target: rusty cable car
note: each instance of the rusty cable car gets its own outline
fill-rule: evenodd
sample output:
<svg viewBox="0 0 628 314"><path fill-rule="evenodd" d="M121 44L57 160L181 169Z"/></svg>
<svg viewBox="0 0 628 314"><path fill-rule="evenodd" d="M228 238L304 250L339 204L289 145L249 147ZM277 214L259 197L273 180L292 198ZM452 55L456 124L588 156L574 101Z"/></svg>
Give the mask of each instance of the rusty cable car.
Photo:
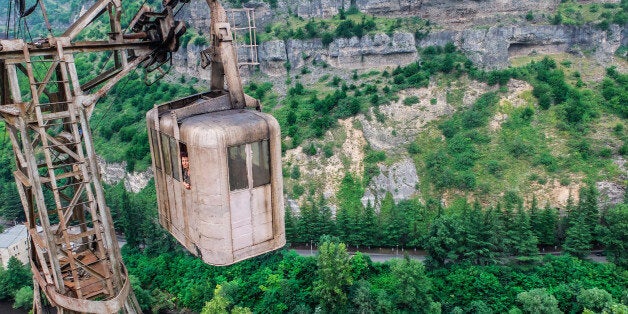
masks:
<svg viewBox="0 0 628 314"><path fill-rule="evenodd" d="M211 91L156 106L146 114L158 203L160 223L183 245L192 253L202 258L204 262L214 265L227 265L283 247L286 243L285 236L280 131L279 125L275 118L260 111L259 101L245 94L242 87L232 35L224 10L217 1L212 1L212 46L201 55L212 65ZM224 88L225 79L229 89Z"/></svg>

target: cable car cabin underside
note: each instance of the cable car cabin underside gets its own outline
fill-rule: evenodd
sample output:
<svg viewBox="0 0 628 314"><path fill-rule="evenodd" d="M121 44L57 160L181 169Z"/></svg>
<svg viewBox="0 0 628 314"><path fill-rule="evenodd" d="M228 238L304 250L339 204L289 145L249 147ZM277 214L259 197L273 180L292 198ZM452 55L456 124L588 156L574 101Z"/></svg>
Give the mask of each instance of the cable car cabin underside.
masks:
<svg viewBox="0 0 628 314"><path fill-rule="evenodd" d="M213 92L191 96L155 107L146 114L158 203L160 223L182 244L192 253L202 258L204 262L214 265L227 265L283 247L286 243L283 210L280 128L274 117L256 110L244 109L231 109L229 93ZM182 156L189 161L189 169L182 164Z"/></svg>

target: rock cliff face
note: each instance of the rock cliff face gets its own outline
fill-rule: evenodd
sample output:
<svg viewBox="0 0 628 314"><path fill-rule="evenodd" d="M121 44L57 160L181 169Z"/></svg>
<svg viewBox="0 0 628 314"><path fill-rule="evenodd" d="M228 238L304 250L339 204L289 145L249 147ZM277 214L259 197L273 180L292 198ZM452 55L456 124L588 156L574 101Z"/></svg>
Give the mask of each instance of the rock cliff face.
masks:
<svg viewBox="0 0 628 314"><path fill-rule="evenodd" d="M391 37L386 34L378 34L366 36L360 38L354 37L349 39L345 38L339 38L333 41L328 48L324 47L320 39L302 40L275 40L262 43L259 49L259 58L261 65L261 69L264 73L275 76L286 74L286 62L289 62L291 69L298 69L310 61L325 61L335 67L345 69L359 69L383 67L388 66L407 65L417 59L417 49L413 34L407 33L394 33Z"/></svg>
<svg viewBox="0 0 628 314"><path fill-rule="evenodd" d="M628 45L628 25L622 26L613 25L607 32L591 26L535 25L518 22L529 11L546 14L553 12L560 1L465 0L461 1L441 0L431 1L409 0L392 1L358 0L286 0L278 2L278 8L272 9L264 2L250 2L246 5L254 8L259 32L265 25L290 12L304 18L334 16L340 9L354 5L365 13L388 16L417 16L428 19L434 23L444 26L443 30L433 32L417 43L411 33L397 32L391 35L381 33L360 38L338 38L325 48L320 39L302 40L275 40L262 43L259 47L258 54L262 72L274 76L285 75L287 63L293 69L298 69L311 60L323 60L335 67L345 69L360 69L387 66L407 65L417 59L417 48L453 42L479 66L489 68L503 68L509 65L509 58L521 55L566 52L580 54L592 54L600 63L607 63L621 45ZM207 79L210 71L200 69L199 53L204 47L189 46L175 54L174 62L176 71L195 77ZM195 0L180 15L190 22L192 27L208 34L209 22L205 1ZM232 18L238 26L244 24L243 16L236 14ZM498 25L493 27L482 27L477 25ZM241 56L247 53L240 51Z"/></svg>
<svg viewBox="0 0 628 314"><path fill-rule="evenodd" d="M391 193L395 202L409 198L416 193L416 187L420 181L413 161L408 158L404 159L390 166L380 165L380 174L372 179L361 201L365 207L369 203L376 208L380 208L382 199L386 196L387 193Z"/></svg>
<svg viewBox="0 0 628 314"><path fill-rule="evenodd" d="M511 18L519 19L525 15L528 11L548 13L553 12L560 1L556 0L545 1L541 0L526 1L508 0L465 0L461 1L443 0L353 0L285 0L280 2L280 7L287 8L292 12L303 18L320 17L329 17L337 14L341 8L347 9L354 4L361 12L381 16L418 16L449 27L462 28L472 24L489 24L503 22Z"/></svg>
<svg viewBox="0 0 628 314"><path fill-rule="evenodd" d="M531 26L521 25L522 26L493 27L486 29L470 29L461 31L447 30L432 33L418 43L422 47L437 45L441 46L449 42L453 42L462 50L477 64L489 68L502 68L508 66L509 57L533 54L567 52L579 54L586 53L592 53L599 62L607 62L626 38L622 33L627 33L620 27L614 24L609 31L603 31L591 26L572 26L550 25Z"/></svg>
<svg viewBox="0 0 628 314"><path fill-rule="evenodd" d="M130 192L137 193L143 189L153 177L152 169L150 168L142 172L134 172L130 173L126 172L126 162L118 163L109 163L98 156L98 165L100 169L102 181L110 185L114 185L123 180L124 182L125 189Z"/></svg>

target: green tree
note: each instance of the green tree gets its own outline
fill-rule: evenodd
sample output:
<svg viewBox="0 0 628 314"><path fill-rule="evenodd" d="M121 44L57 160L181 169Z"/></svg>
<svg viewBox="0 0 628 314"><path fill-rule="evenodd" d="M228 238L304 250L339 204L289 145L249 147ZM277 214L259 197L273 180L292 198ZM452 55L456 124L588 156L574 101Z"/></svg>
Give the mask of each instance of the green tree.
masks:
<svg viewBox="0 0 628 314"><path fill-rule="evenodd" d="M330 237L322 237L319 246L319 253L317 257L317 278L313 284L313 289L314 295L318 298L320 307L323 312L334 313L345 312L348 299L348 292L350 287L353 283L351 262L344 243L340 243Z"/></svg>
<svg viewBox="0 0 628 314"><path fill-rule="evenodd" d="M465 245L463 252L464 260L467 260L476 265L487 265L496 262L497 247L497 243L495 236L495 230L498 228L495 225L497 220L493 218L492 211L483 211L477 201L472 208L465 213L464 222L464 226L466 230Z"/></svg>
<svg viewBox="0 0 628 314"><path fill-rule="evenodd" d="M608 260L621 267L628 268L628 204L620 204L608 210L604 216L604 224L601 229L602 238L601 238L606 250Z"/></svg>
<svg viewBox="0 0 628 314"><path fill-rule="evenodd" d="M612 295L603 289L595 288L590 289L583 290L578 294L577 299L578 303L584 308L596 312L601 312L605 309L610 307L613 303Z"/></svg>
<svg viewBox="0 0 628 314"><path fill-rule="evenodd" d="M25 286L21 288L15 293L14 300L15 300L13 306L14 309L21 308L25 308L23 309L29 310L32 308L33 298L33 288L30 286Z"/></svg>
<svg viewBox="0 0 628 314"><path fill-rule="evenodd" d="M131 201L129 195L126 191L123 191L122 196L121 205L122 215L122 223L125 236L128 245L132 247L138 247L141 241L142 237L140 228L138 228L137 223L140 222L143 216L139 211L141 207L133 205Z"/></svg>
<svg viewBox="0 0 628 314"><path fill-rule="evenodd" d="M351 305L353 309L356 313L360 313L364 314L369 313L378 313L377 306L376 297L372 291L371 284L366 280L358 280L355 285L350 296Z"/></svg>
<svg viewBox="0 0 628 314"><path fill-rule="evenodd" d="M550 294L544 289L534 289L529 291L519 293L517 296L517 300L521 305L524 313L539 314L555 314L562 313L558 307L558 302L555 297Z"/></svg>
<svg viewBox="0 0 628 314"><path fill-rule="evenodd" d="M12 256L9 260L6 271L3 271L0 275L0 299L8 299L13 298L16 292L25 285L32 285L32 276L29 268L22 264L16 257Z"/></svg>
<svg viewBox="0 0 628 314"><path fill-rule="evenodd" d="M287 205L285 208L285 213L284 218L285 226L286 238L288 242L296 242L298 241L297 234L298 236L297 229L297 219L295 218L291 208Z"/></svg>
<svg viewBox="0 0 628 314"><path fill-rule="evenodd" d="M591 232L589 228L585 222L583 218L579 218L572 221L572 226L567 229L566 233L566 237L564 247L564 251L576 257L583 258L589 254L591 249L591 245L592 237Z"/></svg>
<svg viewBox="0 0 628 314"><path fill-rule="evenodd" d="M538 241L537 237L533 233L530 224L530 220L528 214L524 211L522 204L517 209L515 221L516 230L514 246L513 251L515 255L522 256L529 256L538 254L538 249L537 245Z"/></svg>
<svg viewBox="0 0 628 314"><path fill-rule="evenodd" d="M336 225L338 226L339 235L343 241L353 245L357 245L362 244L365 239L362 239L361 225L364 209L360 199L364 193L361 181L351 173L347 173L341 182L337 195L339 202L339 206Z"/></svg>
<svg viewBox="0 0 628 314"><path fill-rule="evenodd" d="M252 313L250 309L237 306L230 308L232 304L229 300L224 294L223 288L221 285L217 285L214 291L214 296L211 301L207 302L203 308L200 314L222 314L226 313L237 314L247 314Z"/></svg>
<svg viewBox="0 0 628 314"><path fill-rule="evenodd" d="M450 262L456 262L459 258L459 250L462 245L464 238L461 233L463 229L460 220L452 215L441 215L434 220L430 229L428 239L425 245L425 249L428 254L425 263L431 267L441 267Z"/></svg>
<svg viewBox="0 0 628 314"><path fill-rule="evenodd" d="M363 219L360 231L362 234L361 236L364 240L363 244L366 246L374 246L380 244L380 231L377 225L377 217L375 213L374 208L369 201L364 211Z"/></svg>
<svg viewBox="0 0 628 314"><path fill-rule="evenodd" d="M590 232L593 234L596 226L599 224L599 219L598 198L599 194L594 184L589 184L588 186L581 189L580 192L580 197L578 205L578 211L580 216L583 220L582 222L588 227Z"/></svg>
<svg viewBox="0 0 628 314"><path fill-rule="evenodd" d="M421 262L411 259L406 255L404 259L400 260L395 260L391 262L391 270L394 280L391 286L391 291L394 295L393 299L396 304L397 309L407 313L420 313L431 307L432 299L430 295L431 287L431 281L425 273L424 265Z"/></svg>
<svg viewBox="0 0 628 314"><path fill-rule="evenodd" d="M147 312L151 309L151 305L152 305L154 301L149 291L146 290L141 287L141 284L137 276L129 275L129 279L134 293L139 304L143 312Z"/></svg>
<svg viewBox="0 0 628 314"><path fill-rule="evenodd" d="M551 208L548 203L546 206L538 216L538 221L531 221L533 224L533 230L536 230L540 245L557 245L557 231L559 219L559 215L557 210L555 208Z"/></svg>

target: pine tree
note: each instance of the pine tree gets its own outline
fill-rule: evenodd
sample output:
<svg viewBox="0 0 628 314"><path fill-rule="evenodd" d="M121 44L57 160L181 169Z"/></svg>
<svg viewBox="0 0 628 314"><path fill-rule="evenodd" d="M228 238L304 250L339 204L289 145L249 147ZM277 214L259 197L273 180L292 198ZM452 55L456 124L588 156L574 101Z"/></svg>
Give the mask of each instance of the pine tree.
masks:
<svg viewBox="0 0 628 314"><path fill-rule="evenodd" d="M331 209L325 202L324 197L323 199L322 195L319 201L319 205L321 209L319 212L320 217L319 219L321 235L331 235L335 234L335 225L333 219L333 215Z"/></svg>
<svg viewBox="0 0 628 314"><path fill-rule="evenodd" d="M441 267L450 262L456 263L459 259L458 250L463 244L463 240L460 236L460 231L463 229L460 218L452 215L441 215L434 220L430 229L428 239L424 246L427 253L426 264L432 267Z"/></svg>
<svg viewBox="0 0 628 314"><path fill-rule="evenodd" d="M564 213L561 217L558 229L557 236L558 243L564 243L566 236L566 232L571 226L576 215L576 209L572 195L570 191L565 208Z"/></svg>
<svg viewBox="0 0 628 314"><path fill-rule="evenodd" d="M544 226L543 226L541 217L541 213L538 207L538 202L536 196L534 195L530 206L529 211L530 224L534 235L538 238L540 243L543 236L543 230Z"/></svg>
<svg viewBox="0 0 628 314"><path fill-rule="evenodd" d="M347 297L349 288L353 283L352 268L351 262L344 243L340 243L329 237L322 237L319 246L319 254L317 258L317 279L314 281L313 292L318 297L320 309L325 313L329 313L346 312Z"/></svg>
<svg viewBox="0 0 628 314"><path fill-rule="evenodd" d="M473 208L465 213L465 218L463 219L465 227L465 248L463 252L461 252L464 260L468 260L472 263L478 265L485 265L493 263L495 261L496 249L493 239L493 234L492 221L488 220L489 216L485 213L484 213L478 202L475 202Z"/></svg>
<svg viewBox="0 0 628 314"><path fill-rule="evenodd" d="M594 235L594 231L599 222L598 196L598 191L594 184L590 184L586 187L583 187L580 191L580 197L578 207L578 211L582 216L583 222L589 229L592 235Z"/></svg>
<svg viewBox="0 0 628 314"><path fill-rule="evenodd" d="M516 237L514 242L515 246L514 251L516 255L521 256L529 256L538 254L538 246L537 248L538 241L537 237L533 233L530 224L530 220L528 215L523 208L523 205L520 205L517 210L515 221L516 225Z"/></svg>
<svg viewBox="0 0 628 314"><path fill-rule="evenodd" d="M362 229L360 231L362 234L362 236L365 240L364 245L370 246L374 246L380 243L380 239L379 230L377 227L377 223L376 216L374 209L370 201L369 201L366 206L364 214L363 219Z"/></svg>
<svg viewBox="0 0 628 314"><path fill-rule="evenodd" d="M128 245L132 247L138 247L142 240L141 228L138 228L137 224L141 223L142 219L141 220L142 215L138 212L140 208L132 203L129 196L129 193L123 190L121 202L122 209L123 225L125 237Z"/></svg>
<svg viewBox="0 0 628 314"><path fill-rule="evenodd" d="M379 217L379 230L381 230L382 241L380 243L381 245L388 246L393 246L396 244L395 240L397 236L396 236L394 228L395 213L395 204L391 193L387 192L384 198L381 202Z"/></svg>
<svg viewBox="0 0 628 314"><path fill-rule="evenodd" d="M503 243L504 253L508 255L516 255L516 249L515 247L518 241L517 236L517 228L514 214L512 208L506 205L505 210L501 212L500 219L501 223L504 229L504 237L502 243Z"/></svg>
<svg viewBox="0 0 628 314"><path fill-rule="evenodd" d="M297 234L297 228L295 218L292 210L288 205L287 207L286 205L284 218L285 224L286 239L288 243L296 242L298 241Z"/></svg>
<svg viewBox="0 0 628 314"><path fill-rule="evenodd" d="M341 183L337 195L339 206L337 220L337 227L342 240L351 244L359 244L359 221L363 210L363 206L361 202L361 197L363 196L364 192L361 182L350 173L347 173Z"/></svg>
<svg viewBox="0 0 628 314"><path fill-rule="evenodd" d="M297 236L298 242L304 243L308 243L311 241L315 241L318 239L314 237L313 229L313 225L316 218L311 206L305 205L301 207L301 208L297 223Z"/></svg>
<svg viewBox="0 0 628 314"><path fill-rule="evenodd" d="M591 247L592 237L590 229L585 222L584 217L575 217L572 221L572 226L567 229L566 233L566 237L564 247L565 252L577 257L582 258L586 256L590 253Z"/></svg>
<svg viewBox="0 0 628 314"><path fill-rule="evenodd" d="M612 262L621 267L628 268L628 204L620 204L608 210L604 216L605 225L602 229L602 242L606 248L607 258Z"/></svg>
<svg viewBox="0 0 628 314"><path fill-rule="evenodd" d="M543 210L540 215L540 232L539 243L545 245L557 245L557 241L558 223L559 219L558 212L556 209L550 207L548 202L546 206Z"/></svg>
<svg viewBox="0 0 628 314"><path fill-rule="evenodd" d="M337 211L336 215L336 219L335 223L336 227L336 234L342 241L346 241L349 237L349 233L347 227L349 224L349 219L350 221L348 210L344 208L340 207Z"/></svg>

